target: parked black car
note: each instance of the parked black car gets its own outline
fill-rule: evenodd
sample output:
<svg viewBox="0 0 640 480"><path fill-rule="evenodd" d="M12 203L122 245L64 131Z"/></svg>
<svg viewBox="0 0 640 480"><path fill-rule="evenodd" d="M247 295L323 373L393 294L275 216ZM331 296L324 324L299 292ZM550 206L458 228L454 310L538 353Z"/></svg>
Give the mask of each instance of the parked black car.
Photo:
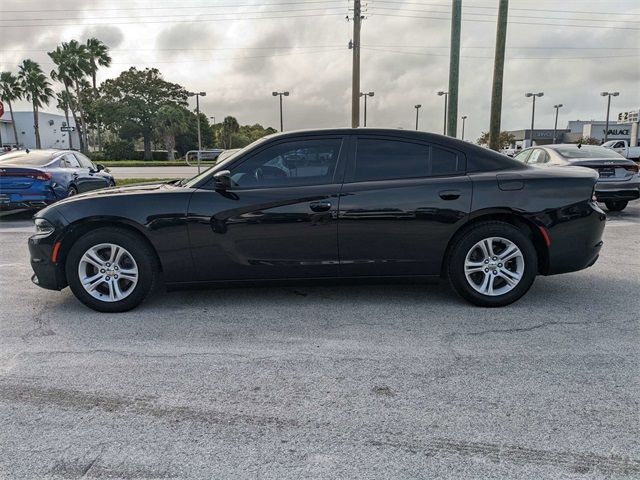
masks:
<svg viewBox="0 0 640 480"><path fill-rule="evenodd" d="M278 134L258 140L197 177L180 182L111 189L78 196L42 210L35 217L37 233L28 240L36 285L59 291L69 285L76 296L93 309L111 312L128 310L142 302L162 274L166 287L252 280L352 277L446 276L460 295L476 305L494 307L513 303L529 289L537 274L549 275L580 270L594 264L600 252L605 216L592 199L598 172L588 169L537 169L490 150L440 135L398 130L368 129L336 129Z"/></svg>

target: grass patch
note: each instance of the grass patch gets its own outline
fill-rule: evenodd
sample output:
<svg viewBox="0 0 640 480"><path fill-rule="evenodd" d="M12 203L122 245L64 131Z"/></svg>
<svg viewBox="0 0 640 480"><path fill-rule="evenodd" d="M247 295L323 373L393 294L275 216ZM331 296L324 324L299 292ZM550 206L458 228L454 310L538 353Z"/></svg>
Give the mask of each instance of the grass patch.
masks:
<svg viewBox="0 0 640 480"><path fill-rule="evenodd" d="M116 179L116 186L123 186L140 184L149 183L158 183L162 182L162 183L172 180L167 178L126 178L124 179Z"/></svg>
<svg viewBox="0 0 640 480"><path fill-rule="evenodd" d="M151 161L129 160L118 160L114 161L100 161L96 162L108 167L184 167L188 166L184 160L180 161ZM202 161L200 166L210 166L215 164L215 162ZM197 163L191 161L191 166L197 166Z"/></svg>

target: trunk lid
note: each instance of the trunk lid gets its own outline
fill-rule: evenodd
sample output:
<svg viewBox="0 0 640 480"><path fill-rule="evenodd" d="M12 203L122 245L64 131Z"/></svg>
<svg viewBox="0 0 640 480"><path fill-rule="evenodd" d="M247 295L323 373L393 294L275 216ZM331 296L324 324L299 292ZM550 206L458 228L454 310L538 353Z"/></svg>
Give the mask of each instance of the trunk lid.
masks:
<svg viewBox="0 0 640 480"><path fill-rule="evenodd" d="M571 161L571 165L587 167L598 171L599 175L599 182L617 182L630 180L633 176L638 174L638 166L634 161L623 159L578 159Z"/></svg>
<svg viewBox="0 0 640 480"><path fill-rule="evenodd" d="M41 170L33 168L27 168L19 166L4 165L0 165L0 192L4 192L18 190L22 190L30 188L36 181L46 181L50 180L50 175L47 173Z"/></svg>

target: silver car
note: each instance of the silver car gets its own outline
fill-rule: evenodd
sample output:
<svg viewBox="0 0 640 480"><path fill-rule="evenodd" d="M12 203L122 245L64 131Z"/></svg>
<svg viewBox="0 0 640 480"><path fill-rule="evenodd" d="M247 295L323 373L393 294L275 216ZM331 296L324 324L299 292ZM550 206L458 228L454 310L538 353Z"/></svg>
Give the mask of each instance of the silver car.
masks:
<svg viewBox="0 0 640 480"><path fill-rule="evenodd" d="M640 198L640 177L638 164L625 158L612 150L600 146L573 144L553 144L555 145L536 146L524 150L513 158L529 165L542 166L576 166L592 168L599 172L599 179L595 188L596 200L604 203L609 211L621 211L626 207L629 201Z"/></svg>

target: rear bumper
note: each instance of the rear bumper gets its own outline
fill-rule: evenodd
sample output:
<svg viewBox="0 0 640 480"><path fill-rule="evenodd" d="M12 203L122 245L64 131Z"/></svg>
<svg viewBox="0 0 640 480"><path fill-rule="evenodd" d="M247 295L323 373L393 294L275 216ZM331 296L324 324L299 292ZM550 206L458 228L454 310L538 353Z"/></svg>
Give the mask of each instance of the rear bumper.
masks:
<svg viewBox="0 0 640 480"><path fill-rule="evenodd" d="M598 201L617 200L634 200L640 198L640 179L635 178L627 181L616 181L609 182L599 181L595 187L595 193Z"/></svg>
<svg viewBox="0 0 640 480"><path fill-rule="evenodd" d="M606 221L606 215L595 203L588 202L584 204L571 206L566 209L567 218L560 218L558 222L550 228L551 245L549 251L548 275L572 272L590 267L597 261L603 244L602 238Z"/></svg>
<svg viewBox="0 0 640 480"><path fill-rule="evenodd" d="M53 191L35 192L23 191L25 192L10 192L2 191L0 194L0 210L29 209L43 208L58 200Z"/></svg>

